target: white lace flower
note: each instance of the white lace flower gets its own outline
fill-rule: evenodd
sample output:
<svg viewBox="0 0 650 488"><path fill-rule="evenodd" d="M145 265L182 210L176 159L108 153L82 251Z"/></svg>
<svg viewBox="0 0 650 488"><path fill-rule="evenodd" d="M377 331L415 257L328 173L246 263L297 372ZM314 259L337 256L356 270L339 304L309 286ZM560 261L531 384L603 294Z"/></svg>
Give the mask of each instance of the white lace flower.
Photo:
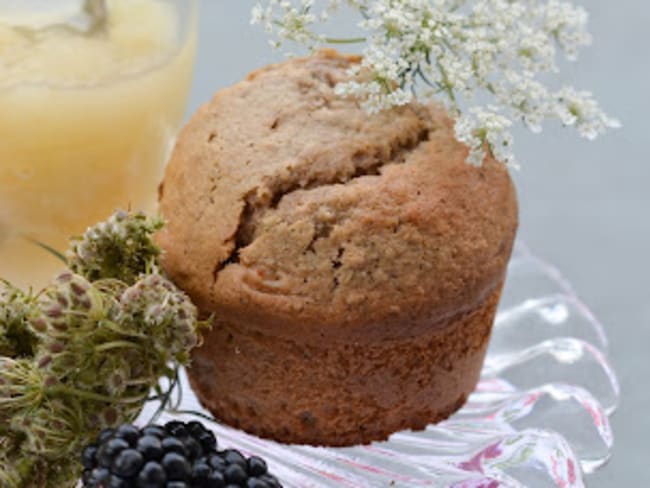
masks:
<svg viewBox="0 0 650 488"><path fill-rule="evenodd" d="M509 132L512 122L507 118L498 113L498 108L492 107L485 109L478 107L474 107L456 120L455 129L457 139L467 145L470 150L468 162L475 165L481 165L486 155L484 149L489 148L495 158L512 167L519 167L511 151L513 143L512 137Z"/></svg>
<svg viewBox="0 0 650 488"><path fill-rule="evenodd" d="M583 137L592 140L610 128L619 128L621 125L619 121L609 117L602 112L590 92L584 91L577 91L571 87L565 87L556 94L556 101L554 108L556 115L566 126L575 126Z"/></svg>
<svg viewBox="0 0 650 488"><path fill-rule="evenodd" d="M541 133L544 121L556 120L569 127L574 127L581 136L592 139L609 129L619 127L620 123L606 115L590 93L567 87L555 89L541 81L558 72L557 59L560 53L570 60L575 60L581 48L591 43L591 38L586 29L588 15L585 10L569 1L553 0L320 0L268 0L253 7L252 22L262 24L276 39L273 44L279 46L286 42L302 44L312 50L326 43L362 42L366 44L362 64L350 70L351 80L336 87L338 95L359 98L365 110L371 113L410 102L415 94L422 98L434 98L445 104L456 119L456 136L470 148L469 162L480 165L487 149L498 159L509 165L515 165L510 130L514 121L520 121L532 132ZM316 24L329 18L330 14L345 4L360 14L359 27L366 33L365 37L354 39L331 39L315 31Z"/></svg>

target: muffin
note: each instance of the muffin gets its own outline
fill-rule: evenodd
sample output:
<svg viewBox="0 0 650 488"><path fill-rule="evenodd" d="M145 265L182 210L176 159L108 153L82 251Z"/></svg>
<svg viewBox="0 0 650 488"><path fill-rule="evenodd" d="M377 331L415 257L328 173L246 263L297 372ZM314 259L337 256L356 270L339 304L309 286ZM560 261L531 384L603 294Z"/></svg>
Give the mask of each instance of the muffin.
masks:
<svg viewBox="0 0 650 488"><path fill-rule="evenodd" d="M461 407L478 381L517 226L517 201L510 177L503 165L487 157L481 168L466 164L467 148L455 140L452 122L440 106L412 104L374 115L365 114L356 101L335 95L336 84L347 79L347 69L360 59L327 51L263 68L235 86L223 90L201 108L181 133L160 189L161 212L168 224L160 236L166 273L189 294L203 313L214 317L214 326L194 353L189 378L200 401L218 420L257 435L287 443L344 446L384 439L400 429L419 429L444 419Z"/></svg>

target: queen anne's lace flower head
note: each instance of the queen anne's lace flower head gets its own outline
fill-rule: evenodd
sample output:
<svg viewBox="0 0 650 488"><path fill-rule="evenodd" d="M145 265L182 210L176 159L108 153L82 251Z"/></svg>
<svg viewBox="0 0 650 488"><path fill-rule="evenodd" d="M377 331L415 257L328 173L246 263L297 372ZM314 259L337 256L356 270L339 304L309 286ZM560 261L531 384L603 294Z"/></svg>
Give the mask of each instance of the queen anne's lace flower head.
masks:
<svg viewBox="0 0 650 488"><path fill-rule="evenodd" d="M117 211L106 221L93 226L87 229L83 236L73 239L71 247L67 254L69 266L71 270L84 276L91 281L95 281L105 278L110 278L120 280L130 285L136 282L141 274L151 271L160 253L159 249L153 241L153 234L162 228L163 224L159 218L150 218L143 213L130 213L122 211Z"/></svg>
<svg viewBox="0 0 650 488"><path fill-rule="evenodd" d="M34 297L7 283L0 280L0 358L4 357L15 358L33 355L38 340L35 334L28 326L28 320Z"/></svg>
<svg viewBox="0 0 650 488"><path fill-rule="evenodd" d="M74 240L68 255L70 268L37 294L25 293L0 279L0 486L41 486L53 487L74 486L80 472L74 455L104 428L133 421L150 398L153 387L164 408L178 379L178 368L189 363L191 350L200 343L200 331L210 323L198 320L198 311L187 295L175 286L159 269L159 250L152 235L162 227L161 221L138 213L117 212L106 221L88 229L84 236ZM164 377L170 386L168 392L158 383Z"/></svg>
<svg viewBox="0 0 650 488"><path fill-rule="evenodd" d="M553 0L320 0L268 0L253 7L252 22L261 24L274 36L273 45L279 47L288 42L302 44L313 50L327 43L366 42L363 61L350 69L351 80L336 86L336 94L358 98L364 109L371 113L408 103L416 96L438 99L446 105L456 122L456 136L470 148L469 162L481 165L487 149L498 159L509 165L517 165L512 151L513 139L510 131L514 121L520 121L534 133L541 132L544 120L559 120L564 126L575 127L581 136L591 139L621 124L605 114L590 93L567 87L553 88L540 81L540 75L558 72L557 59L560 53L569 60L575 60L581 47L590 44L591 38L586 29L588 15L585 9L569 1ZM328 19L330 14L345 4L361 13L360 28L367 33L363 38L345 40L328 38L315 30L317 23Z"/></svg>

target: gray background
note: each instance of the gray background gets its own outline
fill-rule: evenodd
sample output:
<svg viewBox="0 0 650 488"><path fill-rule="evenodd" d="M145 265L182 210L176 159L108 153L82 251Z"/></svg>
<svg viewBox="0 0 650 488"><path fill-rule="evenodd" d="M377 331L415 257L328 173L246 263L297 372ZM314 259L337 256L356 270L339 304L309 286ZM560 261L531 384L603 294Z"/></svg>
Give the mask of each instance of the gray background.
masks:
<svg viewBox="0 0 650 488"><path fill-rule="evenodd" d="M590 487L650 487L650 393L649 389L650 363L650 268L648 257L650 246L650 198L648 187L650 176L650 135L647 124L650 116L650 3L642 0L582 1L591 13L591 30L595 38L595 45L583 52L580 62L563 71L563 79L581 88L592 90L606 109L624 122L624 129L591 143L578 139L574 134L558 130L548 130L541 136L517 133L517 153L523 169L515 175L520 197L522 226L521 234L535 252L558 266L606 326L610 337L612 356L621 381L622 403L612 422L616 438L614 456L607 468L587 480ZM202 0L199 53L190 110L194 110L218 89L236 82L253 69L281 57L268 47L267 39L258 27L249 27L249 11L253 2L241 0Z"/></svg>

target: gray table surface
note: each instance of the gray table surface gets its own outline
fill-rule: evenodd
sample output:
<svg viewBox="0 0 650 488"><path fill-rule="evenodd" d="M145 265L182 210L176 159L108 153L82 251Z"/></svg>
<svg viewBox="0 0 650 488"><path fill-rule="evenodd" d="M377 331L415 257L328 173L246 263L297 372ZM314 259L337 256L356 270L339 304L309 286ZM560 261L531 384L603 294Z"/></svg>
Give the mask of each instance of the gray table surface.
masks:
<svg viewBox="0 0 650 488"><path fill-rule="evenodd" d="M581 1L591 12L591 30L595 37L595 44L584 52L579 63L568 67L562 75L566 81L595 92L603 105L624 123L625 128L590 144L562 130L548 130L541 136L517 133L517 152L523 168L515 175L520 197L521 213L521 235L535 252L558 266L605 325L611 341L611 354L622 385L622 402L612 422L616 438L613 458L605 469L588 479L589 487L650 487L650 355L648 351L650 344L650 195L650 135L647 122L650 115L650 3L641 0ZM190 103L190 112L194 110L218 89L236 82L253 69L281 57L269 48L265 35L258 28L249 26L249 10L253 2L242 0L202 0L199 50L195 82Z"/></svg>

